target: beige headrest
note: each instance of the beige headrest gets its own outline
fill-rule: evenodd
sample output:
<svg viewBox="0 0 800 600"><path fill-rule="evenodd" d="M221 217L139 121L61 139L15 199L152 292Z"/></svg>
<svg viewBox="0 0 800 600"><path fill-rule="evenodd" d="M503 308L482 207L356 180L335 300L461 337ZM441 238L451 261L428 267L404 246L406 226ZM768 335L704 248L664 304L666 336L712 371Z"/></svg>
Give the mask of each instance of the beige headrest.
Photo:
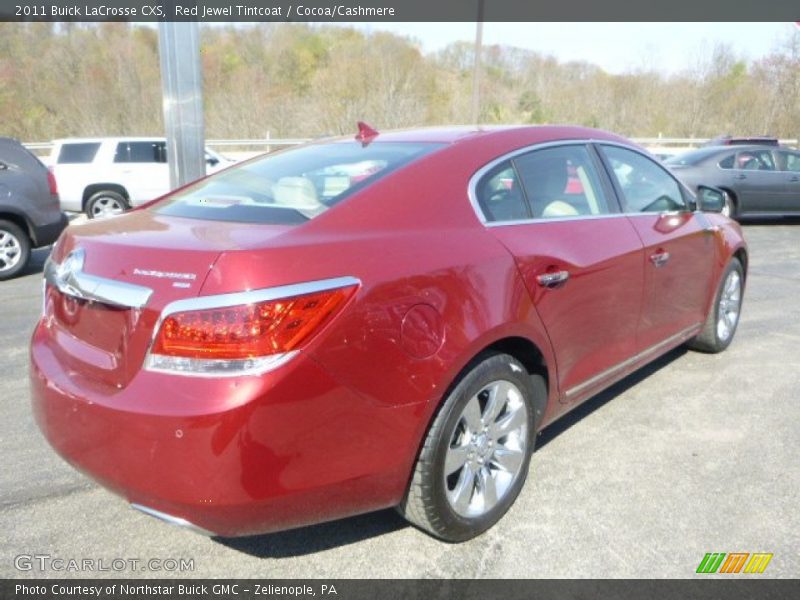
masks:
<svg viewBox="0 0 800 600"><path fill-rule="evenodd" d="M560 200L556 200L548 204L544 209L542 213L542 217L554 217L575 216L579 215L578 211L571 205L566 202Z"/></svg>
<svg viewBox="0 0 800 600"><path fill-rule="evenodd" d="M302 210L315 210L321 206L315 187L311 181L303 177L285 177L278 180L273 189L273 195L276 204Z"/></svg>

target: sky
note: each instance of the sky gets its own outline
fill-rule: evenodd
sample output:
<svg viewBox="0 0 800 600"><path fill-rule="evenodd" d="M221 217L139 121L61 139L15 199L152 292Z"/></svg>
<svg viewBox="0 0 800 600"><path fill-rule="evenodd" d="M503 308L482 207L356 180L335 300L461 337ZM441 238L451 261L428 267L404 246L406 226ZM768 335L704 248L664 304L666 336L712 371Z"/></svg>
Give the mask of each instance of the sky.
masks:
<svg viewBox="0 0 800 600"><path fill-rule="evenodd" d="M585 61L598 65L607 72L617 74L644 69L669 74L691 68L718 43L728 44L739 58L754 60L769 54L780 42L798 30L795 23L569 23L485 23L483 33L484 45L500 44L525 48L556 57L560 61ZM424 52L434 52L455 41L475 42L475 23L354 23L348 25L368 31L386 30L416 39Z"/></svg>

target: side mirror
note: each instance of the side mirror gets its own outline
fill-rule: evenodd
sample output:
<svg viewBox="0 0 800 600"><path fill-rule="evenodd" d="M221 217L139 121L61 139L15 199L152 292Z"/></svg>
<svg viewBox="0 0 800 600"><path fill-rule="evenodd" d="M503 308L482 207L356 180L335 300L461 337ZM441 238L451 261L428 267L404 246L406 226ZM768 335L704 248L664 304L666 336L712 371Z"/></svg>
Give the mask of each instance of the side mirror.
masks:
<svg viewBox="0 0 800 600"><path fill-rule="evenodd" d="M703 185L698 186L697 197L698 208L703 211L721 213L725 206L725 197L724 192L716 188Z"/></svg>

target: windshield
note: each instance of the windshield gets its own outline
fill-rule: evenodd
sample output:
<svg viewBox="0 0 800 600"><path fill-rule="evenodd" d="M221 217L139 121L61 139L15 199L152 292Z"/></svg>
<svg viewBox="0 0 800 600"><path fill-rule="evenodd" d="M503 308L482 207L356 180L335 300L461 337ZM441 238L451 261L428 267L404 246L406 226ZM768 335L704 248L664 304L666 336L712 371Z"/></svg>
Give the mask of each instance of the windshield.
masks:
<svg viewBox="0 0 800 600"><path fill-rule="evenodd" d="M396 169L438 148L442 144L395 142L375 142L365 146L357 142L343 142L305 146L268 156L234 167L194 184L156 204L151 209L160 214L202 219L288 225L303 223L321 214L356 191L369 185Z"/></svg>

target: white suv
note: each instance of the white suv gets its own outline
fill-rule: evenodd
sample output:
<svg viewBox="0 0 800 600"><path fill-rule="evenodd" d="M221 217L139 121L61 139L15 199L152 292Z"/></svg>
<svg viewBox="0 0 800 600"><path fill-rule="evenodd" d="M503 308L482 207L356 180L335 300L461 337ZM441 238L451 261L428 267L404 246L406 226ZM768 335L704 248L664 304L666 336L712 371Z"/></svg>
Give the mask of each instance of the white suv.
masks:
<svg viewBox="0 0 800 600"><path fill-rule="evenodd" d="M165 138L125 137L121 138L77 138L54 140L50 160L59 188L62 210L74 212L85 212L91 218L117 214L163 195L170 191ZM212 173L231 165L232 161L206 148L207 173Z"/></svg>

